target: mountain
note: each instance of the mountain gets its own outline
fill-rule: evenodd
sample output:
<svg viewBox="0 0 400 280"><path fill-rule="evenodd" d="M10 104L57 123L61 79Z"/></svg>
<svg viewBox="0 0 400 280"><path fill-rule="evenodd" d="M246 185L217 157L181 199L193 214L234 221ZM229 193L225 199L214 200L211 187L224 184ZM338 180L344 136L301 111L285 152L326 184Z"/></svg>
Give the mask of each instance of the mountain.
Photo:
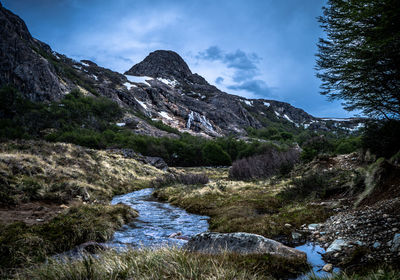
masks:
<svg viewBox="0 0 400 280"><path fill-rule="evenodd" d="M363 125L363 119L323 119L314 117L302 110L284 102L264 99L248 99L223 92L209 83L200 75L192 73L188 65L176 52L161 50L152 52L141 62L135 65L123 74L102 67L88 60L76 61L54 51L46 44L32 37L23 20L0 5L0 85L13 85L30 100L43 102L61 99L72 90L76 88L88 95L102 96L112 99L128 111L118 125L130 127L136 133L157 136L177 137L175 135L155 127L153 121L160 121L183 132L210 137L229 135L246 136L248 127L256 129L278 124L291 128L302 128L310 130L353 131Z"/></svg>

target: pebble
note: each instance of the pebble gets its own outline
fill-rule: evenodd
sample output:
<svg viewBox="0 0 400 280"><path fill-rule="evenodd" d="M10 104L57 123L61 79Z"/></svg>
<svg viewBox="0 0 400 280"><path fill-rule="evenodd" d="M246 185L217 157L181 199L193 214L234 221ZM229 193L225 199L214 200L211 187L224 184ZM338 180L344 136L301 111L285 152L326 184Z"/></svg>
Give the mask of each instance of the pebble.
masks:
<svg viewBox="0 0 400 280"><path fill-rule="evenodd" d="M329 263L327 264L325 264L322 269L323 271L327 272L331 272L333 269L333 265Z"/></svg>

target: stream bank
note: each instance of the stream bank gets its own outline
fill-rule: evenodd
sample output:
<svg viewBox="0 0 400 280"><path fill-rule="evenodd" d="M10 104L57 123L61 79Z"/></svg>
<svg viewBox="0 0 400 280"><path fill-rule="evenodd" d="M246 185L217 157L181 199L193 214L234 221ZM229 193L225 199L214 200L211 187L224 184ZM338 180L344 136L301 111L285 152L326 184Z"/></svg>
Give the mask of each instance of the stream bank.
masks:
<svg viewBox="0 0 400 280"><path fill-rule="evenodd" d="M152 196L154 189L148 188L123 195L116 196L112 199L111 204L117 204L122 203L130 206L139 212L139 217L132 222L123 226L120 230L116 231L113 238L107 244L112 247L123 248L127 247L140 248L158 248L168 246L182 247L190 237L202 232L208 231L208 217L189 213L185 210L165 202L161 202ZM313 269L307 273L298 277L297 279L306 279L311 275L325 277L331 274L323 271L322 267L326 264L323 260L321 255L326 251L323 248L312 243L307 243L295 248L306 253L308 262L311 264ZM180 233L174 238L170 237Z"/></svg>

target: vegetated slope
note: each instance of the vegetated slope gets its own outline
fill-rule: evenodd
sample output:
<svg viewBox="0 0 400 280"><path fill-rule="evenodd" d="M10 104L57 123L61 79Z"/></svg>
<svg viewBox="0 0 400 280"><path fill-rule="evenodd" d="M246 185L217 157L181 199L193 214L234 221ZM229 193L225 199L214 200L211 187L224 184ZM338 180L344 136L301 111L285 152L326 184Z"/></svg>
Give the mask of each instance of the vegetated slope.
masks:
<svg viewBox="0 0 400 280"><path fill-rule="evenodd" d="M183 131L198 135L211 136L219 136L231 134L245 136L249 127L256 129L268 126L272 123L280 123L289 128L297 127L313 130L343 130L348 132L357 128L364 121L357 119L321 119L313 117L302 110L283 102L260 99L251 100L222 92L210 84L198 74L192 74L188 66L178 54L172 51L154 51L143 61L133 67L123 75L101 67L91 61L85 60L78 62L51 50L50 46L33 38L22 19L0 5L1 36L0 53L0 85L13 85L27 97L34 101L59 100L76 87L86 94L104 96L115 101L121 106L130 110L120 121L120 125L131 125L131 129L140 134L175 137L173 135L157 128L152 124L151 119L157 120Z"/></svg>
<svg viewBox="0 0 400 280"><path fill-rule="evenodd" d="M13 141L0 144L0 168L1 192L0 205L7 206L18 205L25 202L34 201L45 201L66 204L76 199L91 202L109 200L112 196L138 189L149 184L153 180L164 172L150 165L144 164L134 159L125 157L117 151L109 151L93 150L70 144L60 143L50 143L42 141Z"/></svg>

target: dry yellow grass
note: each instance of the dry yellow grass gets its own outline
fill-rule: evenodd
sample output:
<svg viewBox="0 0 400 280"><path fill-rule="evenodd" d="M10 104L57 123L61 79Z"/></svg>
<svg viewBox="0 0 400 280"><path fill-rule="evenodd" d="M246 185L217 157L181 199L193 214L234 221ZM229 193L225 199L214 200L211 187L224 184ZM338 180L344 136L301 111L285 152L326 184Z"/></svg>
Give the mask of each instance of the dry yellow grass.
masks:
<svg viewBox="0 0 400 280"><path fill-rule="evenodd" d="M37 183L41 188L36 191L42 196L49 193L67 196L66 191L71 196L83 196L85 191L90 194L90 200L108 200L114 195L149 186L151 181L165 172L151 166L109 151L93 150L70 144L60 143L50 143L42 141L14 141L0 144L0 178L8 189L2 191L12 193L25 184L26 180Z"/></svg>
<svg viewBox="0 0 400 280"><path fill-rule="evenodd" d="M54 261L28 270L16 279L77 279L136 279L140 280L153 279L182 279L217 280L246 280L250 279L259 280L264 280L293 277L307 267L303 261L290 261L270 255L252 255L242 256L234 254L210 255L191 253L174 248L163 248L155 250L148 249L140 250L132 250L122 253L111 251L106 252L98 257L88 257L82 260L76 261L67 260L63 263Z"/></svg>
<svg viewBox="0 0 400 280"><path fill-rule="evenodd" d="M290 179L272 178L263 180L247 181L233 181L228 178L228 169L188 168L181 168L174 171L181 173L206 173L210 178L210 182L204 185L187 186L179 184L164 187L156 190L156 196L178 206L182 207L192 212L210 216L210 230L222 232L234 232L241 231L259 234L272 238L283 238L291 242L291 233L295 228L307 223L321 222L329 216L329 211L319 206L309 204L305 202L283 201L277 194L291 183ZM291 224L290 228L284 225Z"/></svg>

